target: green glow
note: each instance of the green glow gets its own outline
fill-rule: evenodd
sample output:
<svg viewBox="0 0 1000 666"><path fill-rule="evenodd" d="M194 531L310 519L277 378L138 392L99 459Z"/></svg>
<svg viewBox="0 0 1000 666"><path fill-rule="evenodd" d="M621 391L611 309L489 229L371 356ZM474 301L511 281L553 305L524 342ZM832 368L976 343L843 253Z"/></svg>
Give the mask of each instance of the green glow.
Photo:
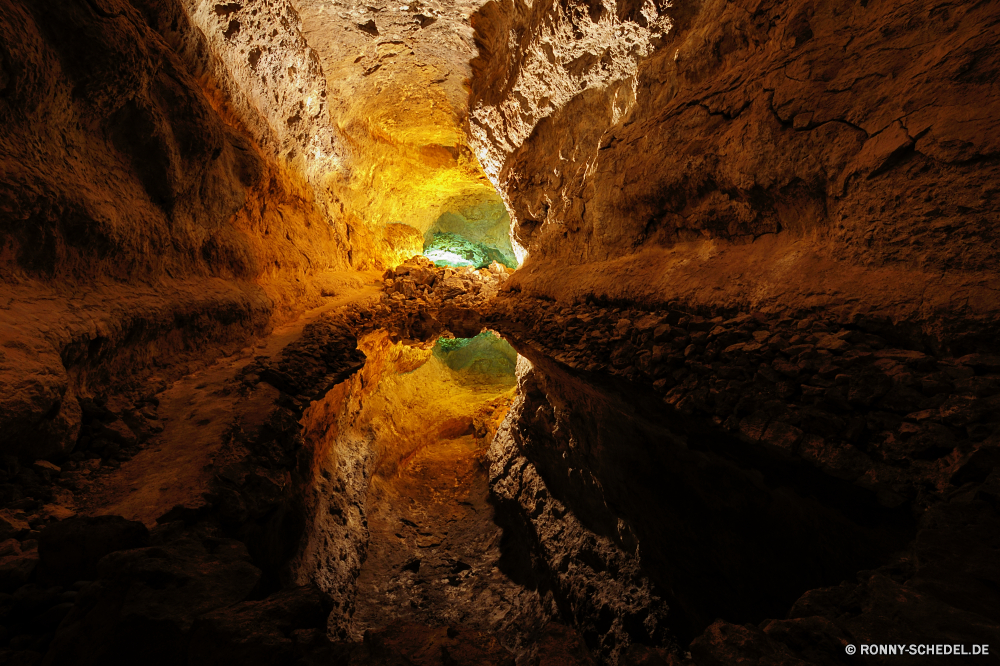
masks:
<svg viewBox="0 0 1000 666"><path fill-rule="evenodd" d="M434 356L454 371L461 373L469 373L489 376L493 381L514 382L517 352L504 340L491 331L485 331L472 338L440 338L436 341L433 351Z"/></svg>
<svg viewBox="0 0 1000 666"><path fill-rule="evenodd" d="M442 266L458 267L465 266L477 269L488 267L494 260L510 268L517 268L516 258L499 249L480 242L474 242L456 233L450 232L434 232L430 240L425 242L423 254L437 265Z"/></svg>

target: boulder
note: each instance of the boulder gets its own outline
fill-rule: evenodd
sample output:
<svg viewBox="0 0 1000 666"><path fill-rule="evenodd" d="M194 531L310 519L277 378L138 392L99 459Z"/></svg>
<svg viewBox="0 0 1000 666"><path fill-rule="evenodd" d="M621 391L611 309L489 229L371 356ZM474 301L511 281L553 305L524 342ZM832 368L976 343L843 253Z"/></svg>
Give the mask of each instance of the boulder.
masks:
<svg viewBox="0 0 1000 666"><path fill-rule="evenodd" d="M807 662L797 658L786 645L770 638L764 631L751 625L741 626L732 624L719 620L707 628L705 632L691 643L690 650L695 662L701 666L720 666L739 663L756 664L763 666L805 666Z"/></svg>
<svg viewBox="0 0 1000 666"><path fill-rule="evenodd" d="M45 666L115 664L142 664L152 666L172 666L185 663L189 633L196 618L245 600L258 584L262 572L252 564L245 546L236 540L182 537L166 545L113 552L104 557L98 565L98 581L82 590L75 606L59 627L44 662ZM227 659L216 663L240 663Z"/></svg>
<svg viewBox="0 0 1000 666"><path fill-rule="evenodd" d="M8 510L2 510L0 513L0 542L16 537L20 534L27 532L30 528L27 522L14 516L12 512Z"/></svg>
<svg viewBox="0 0 1000 666"><path fill-rule="evenodd" d="M39 538L40 575L46 580L65 585L81 579L91 580L97 577L97 563L103 556L116 551L144 547L149 543L149 532L142 523L128 520L120 516L72 517L46 527Z"/></svg>
<svg viewBox="0 0 1000 666"><path fill-rule="evenodd" d="M332 604L327 596L312 584L282 591L260 601L247 601L206 614L194 622L187 663L191 666L212 666L225 663L236 663L248 666L280 665L294 663L308 646L297 638L316 637L317 631L324 635Z"/></svg>
<svg viewBox="0 0 1000 666"><path fill-rule="evenodd" d="M10 593L29 582L38 564L38 550L32 550L25 552L18 552L0 558L0 593Z"/></svg>

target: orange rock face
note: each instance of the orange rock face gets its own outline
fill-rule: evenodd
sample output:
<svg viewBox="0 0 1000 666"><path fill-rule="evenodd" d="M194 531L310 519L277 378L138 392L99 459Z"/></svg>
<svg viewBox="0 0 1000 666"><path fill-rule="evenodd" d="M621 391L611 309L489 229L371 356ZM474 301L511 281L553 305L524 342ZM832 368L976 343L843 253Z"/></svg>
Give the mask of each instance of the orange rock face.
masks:
<svg viewBox="0 0 1000 666"><path fill-rule="evenodd" d="M592 264L652 252L635 261L651 265L636 278L629 263L601 265L593 292L615 295L656 282L648 300L679 298L709 305L727 300L751 307L830 305L846 300L866 309L903 307L892 316L933 328L937 312L995 319L998 240L995 155L1000 92L995 74L1000 64L991 46L997 38L997 9L987 5L942 8L930 2L901 7L894 3L794 2L676 3L672 8L648 3L639 11L618 3L617 14L580 5L489 3L473 18L481 48L470 105L473 140L511 208L518 238L531 254L523 280L542 293L569 295L573 280L560 284L553 263ZM634 67L616 56L615 42L587 41L613 24L634 43ZM937 297L950 305L929 307L919 294L937 290L944 273L958 280ZM823 275L821 284L811 274L832 272L852 273L851 284ZM707 280L715 282L713 293L696 292ZM511 30L520 36L516 47L504 41ZM911 283L905 294L892 291L901 281ZM669 28L655 35L656 21L667 21ZM615 277L628 285L616 292ZM769 247L752 248L771 236ZM654 253L670 247L670 258Z"/></svg>

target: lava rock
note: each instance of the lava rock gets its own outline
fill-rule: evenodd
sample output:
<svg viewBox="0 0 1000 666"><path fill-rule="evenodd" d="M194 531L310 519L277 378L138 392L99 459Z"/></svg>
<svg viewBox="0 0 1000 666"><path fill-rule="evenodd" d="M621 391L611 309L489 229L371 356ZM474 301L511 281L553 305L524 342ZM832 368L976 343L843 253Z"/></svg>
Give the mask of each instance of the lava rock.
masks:
<svg viewBox="0 0 1000 666"><path fill-rule="evenodd" d="M34 573L38 563L38 550L33 550L25 552L20 552L2 557L0 557L0 592L9 593L28 583Z"/></svg>
<svg viewBox="0 0 1000 666"><path fill-rule="evenodd" d="M787 646L770 638L765 632L756 627L735 625L719 620L707 628L705 632L691 643L690 650L695 662L700 666L726 666L737 663L752 663L761 666L806 666L806 662L797 658Z"/></svg>
<svg viewBox="0 0 1000 666"><path fill-rule="evenodd" d="M9 510L0 511L0 541L5 541L8 539L13 538L30 530L30 527L27 522L14 516Z"/></svg>
<svg viewBox="0 0 1000 666"><path fill-rule="evenodd" d="M317 629L324 635L328 615L333 608L329 598L313 585L309 585L285 590L260 601L248 601L209 613L198 619L193 626L188 658L189 666L212 666L225 663L236 663L246 666L278 666L295 662L310 645L304 645L295 639L302 636L315 636ZM306 629L315 631L301 632Z"/></svg>
<svg viewBox="0 0 1000 666"><path fill-rule="evenodd" d="M66 584L83 579L91 580L97 577L97 563L103 556L116 551L143 547L149 544L149 532L142 523L128 520L120 516L72 517L46 527L41 533L39 541L40 575L46 580Z"/></svg>
<svg viewBox="0 0 1000 666"><path fill-rule="evenodd" d="M98 567L99 581L82 589L75 605L59 627L45 661L46 666L93 664L141 664L169 666L185 663L190 630L197 617L245 600L258 584L262 572L250 563L250 556L242 543L227 539L183 537L166 545L113 552L103 558Z"/></svg>

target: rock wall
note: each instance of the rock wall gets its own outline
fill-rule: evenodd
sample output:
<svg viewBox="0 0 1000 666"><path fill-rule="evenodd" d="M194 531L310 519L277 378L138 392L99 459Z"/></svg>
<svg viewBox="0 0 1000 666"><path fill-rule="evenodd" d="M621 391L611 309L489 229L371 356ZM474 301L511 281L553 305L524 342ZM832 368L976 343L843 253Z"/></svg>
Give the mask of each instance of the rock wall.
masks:
<svg viewBox="0 0 1000 666"><path fill-rule="evenodd" d="M349 226L355 266L395 267L421 250L421 238L444 212L460 213L476 206L502 204L466 140L468 62L475 53L468 16L478 3L402 3L379 0L362 4L347 0L294 0L294 6L301 17L303 34L318 56L328 81L330 122L335 125L346 156L338 170L327 177L328 197L345 215L345 225Z"/></svg>
<svg viewBox="0 0 1000 666"><path fill-rule="evenodd" d="M75 397L122 382L138 382L155 366L178 369L178 362L205 358L242 344L333 291L330 271L348 267L348 251L297 163L277 159L286 146L261 131L259 119L231 111L248 91L226 72L203 34L190 25L180 4L171 1L29 2L9 1L0 5L2 72L0 99L0 214L3 218L0 275L4 285L3 330L2 451L32 457L57 455L72 448L80 419Z"/></svg>
<svg viewBox="0 0 1000 666"><path fill-rule="evenodd" d="M940 6L932 2L708 2L649 3L557 4L488 3L474 18L481 55L474 63L470 121L474 145L511 208L518 238L531 255L519 279L526 288L562 298L598 293L620 298L793 310L841 304L934 329L941 315L979 323L996 321L997 179L996 119L1000 95L996 74L997 10L991 5ZM560 277L564 262L589 266L571 277ZM989 346L994 327L969 344Z"/></svg>
<svg viewBox="0 0 1000 666"><path fill-rule="evenodd" d="M623 384L606 384L592 375L576 376L531 349L521 348L537 365L522 370L519 399L491 449L491 484L501 511L536 551L537 569L549 576L564 614L582 634L589 647L607 663L617 663L633 646L685 644L720 616L740 623L781 615L806 588L837 583L859 568L874 565L904 543L911 531L906 513L879 508L874 495L816 473L807 465L792 465L769 453L754 453L717 430L699 425L682 412L664 411L655 395Z"/></svg>
<svg viewBox="0 0 1000 666"><path fill-rule="evenodd" d="M311 452L311 483L304 494L306 528L301 546L291 565L295 583L316 585L333 598L334 611L329 620L330 635L340 640L360 640L366 630L381 631L394 622L427 621L418 614L425 584L435 589L440 580L428 576L434 557L445 561L458 556L477 539L453 533L446 546L427 533L438 517L417 512L398 514L388 509L401 477L413 472L410 462L424 450L438 451L468 434L489 443L512 398L513 379L508 372L492 373L485 341L477 343L478 366L458 352L444 361L432 351L437 334L427 337L423 343L393 343L387 331L379 330L362 336L359 345L368 359L362 369L309 407L303 418L306 446ZM517 644L524 638L517 630L525 602L518 600L519 588L493 580L485 597L456 580L436 613L474 615L471 620ZM391 554L370 551L371 530L393 533ZM407 579L405 565L413 556L423 560L426 568L419 580ZM459 501L469 489L456 481L452 485L457 498L436 497L437 506ZM483 479L480 506L472 513L489 511ZM486 558L477 564L487 576L496 562ZM362 567L383 567L359 583ZM398 535L413 525L416 544ZM494 617L501 602L510 618ZM500 537L490 534L479 540L490 545ZM484 599L492 599L489 612L482 607ZM391 566L386 563L394 557L403 558ZM376 549L387 550L386 543L376 543ZM410 597L413 605L401 602ZM437 464L450 464L447 458Z"/></svg>
<svg viewBox="0 0 1000 666"><path fill-rule="evenodd" d="M4 274L62 280L104 277L127 281L139 278L215 276L268 283L340 265L343 253L293 179L276 168L268 151L218 114L202 90L197 77L206 75L205 64L172 49L154 29L161 23L185 30L204 60L212 62L196 32L183 25L183 12L171 2L132 4L110 0L108 5L69 6L59 2L4 5L6 90L3 97L4 211L9 223L5 236Z"/></svg>

